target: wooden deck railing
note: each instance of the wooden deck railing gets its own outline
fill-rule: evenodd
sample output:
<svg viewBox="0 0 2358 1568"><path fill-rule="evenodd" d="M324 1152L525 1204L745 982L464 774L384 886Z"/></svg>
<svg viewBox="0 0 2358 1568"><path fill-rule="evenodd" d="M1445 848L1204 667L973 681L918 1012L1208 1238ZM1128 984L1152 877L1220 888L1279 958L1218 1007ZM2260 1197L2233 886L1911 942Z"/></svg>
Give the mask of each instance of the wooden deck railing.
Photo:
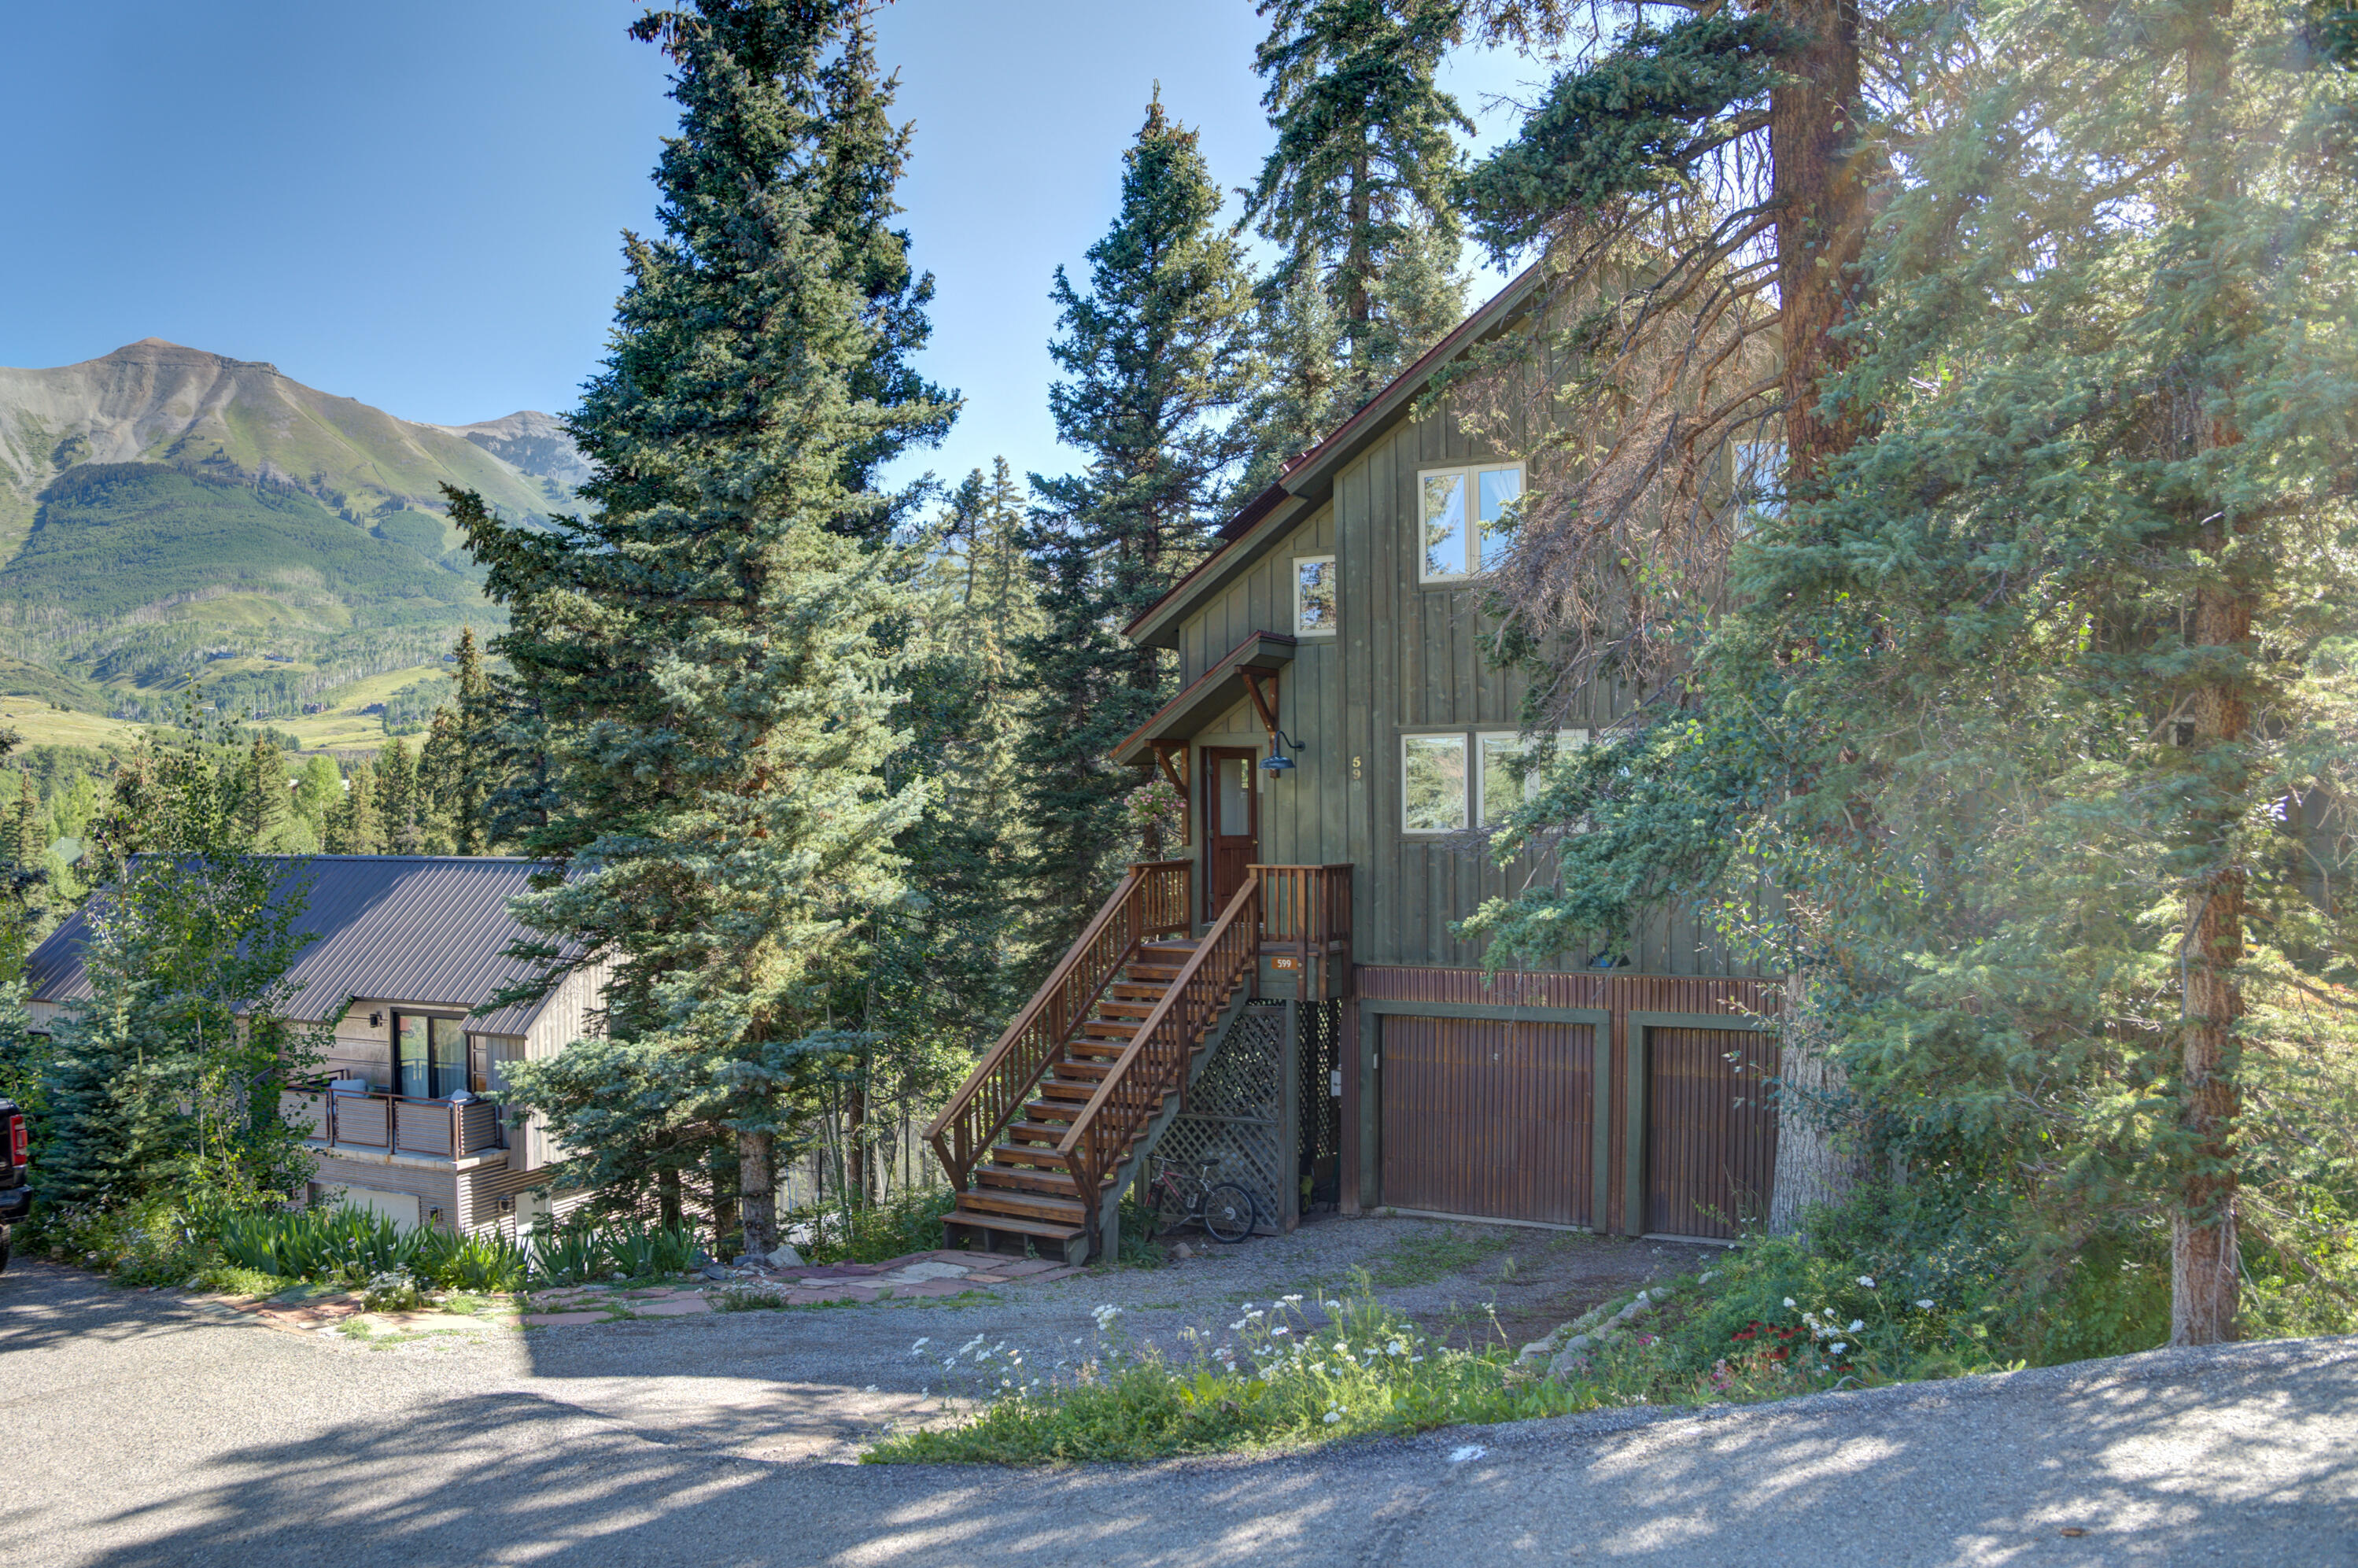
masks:
<svg viewBox="0 0 2358 1568"><path fill-rule="evenodd" d="M1249 983L1257 968L1263 892L1259 876L1250 872L1189 957L1174 983L1140 1027L1061 1141L1055 1152L1073 1176L1085 1207L1090 1255L1098 1251L1102 1185L1170 1095L1184 1087L1192 1055L1239 983Z"/></svg>
<svg viewBox="0 0 2358 1568"><path fill-rule="evenodd" d="M1019 1111L1071 1035L1144 940L1187 934L1192 894L1192 861L1176 860L1134 864L1084 932L926 1131L955 1188L966 1190L973 1169L1011 1119Z"/></svg>
<svg viewBox="0 0 2358 1568"><path fill-rule="evenodd" d="M1350 863L1317 865L1255 865L1250 868L1262 882L1262 953L1279 959L1277 968L1295 969L1310 996L1340 995L1332 989L1336 971L1348 978L1352 923L1351 867Z"/></svg>
<svg viewBox="0 0 2358 1568"><path fill-rule="evenodd" d="M486 1100L452 1101L401 1096L384 1091L335 1090L316 1083L289 1090L283 1099L289 1119L326 1143L381 1149L393 1152L460 1158L504 1147L504 1130L496 1106Z"/></svg>

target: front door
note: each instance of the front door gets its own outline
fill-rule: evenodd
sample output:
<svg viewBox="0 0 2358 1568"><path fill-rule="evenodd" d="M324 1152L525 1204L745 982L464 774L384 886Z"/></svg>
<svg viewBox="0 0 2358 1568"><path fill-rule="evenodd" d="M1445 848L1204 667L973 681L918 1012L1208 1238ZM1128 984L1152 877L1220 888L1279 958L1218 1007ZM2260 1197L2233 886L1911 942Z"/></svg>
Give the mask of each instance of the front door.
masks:
<svg viewBox="0 0 2358 1568"><path fill-rule="evenodd" d="M1253 749L1203 748L1206 861L1204 920L1213 921L1245 881L1247 868L1258 859L1258 804L1254 770L1257 754Z"/></svg>

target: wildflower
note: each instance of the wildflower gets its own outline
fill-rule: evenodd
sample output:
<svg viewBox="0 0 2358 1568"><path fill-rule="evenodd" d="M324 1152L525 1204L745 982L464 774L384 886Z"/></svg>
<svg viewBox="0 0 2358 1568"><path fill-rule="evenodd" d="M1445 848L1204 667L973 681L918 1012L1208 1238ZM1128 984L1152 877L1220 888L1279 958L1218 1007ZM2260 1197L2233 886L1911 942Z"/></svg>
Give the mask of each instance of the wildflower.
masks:
<svg viewBox="0 0 2358 1568"><path fill-rule="evenodd" d="M1797 1304L1793 1297L1786 1297L1783 1302L1784 1306L1789 1309L1795 1308Z"/></svg>
<svg viewBox="0 0 2358 1568"><path fill-rule="evenodd" d="M1831 1355L1838 1357L1845 1353L1849 1346L1845 1342L1836 1341L1829 1347Z"/></svg>
<svg viewBox="0 0 2358 1568"><path fill-rule="evenodd" d="M1309 1369L1314 1373L1325 1374L1326 1370L1325 1363L1320 1362L1312 1364Z"/></svg>
<svg viewBox="0 0 2358 1568"><path fill-rule="evenodd" d="M1329 1409L1323 1418L1325 1424L1337 1424L1343 1418L1343 1411L1339 1409Z"/></svg>
<svg viewBox="0 0 2358 1568"><path fill-rule="evenodd" d="M1772 1362L1782 1362L1788 1359L1790 1353L1790 1349L1782 1346L1770 1352L1769 1358Z"/></svg>
<svg viewBox="0 0 2358 1568"><path fill-rule="evenodd" d="M930 1341L930 1336L922 1336L913 1345L911 1352L913 1356L919 1354Z"/></svg>
<svg viewBox="0 0 2358 1568"><path fill-rule="evenodd" d="M1424 1356L1420 1355L1410 1357L1410 1365L1421 1364L1424 1359Z"/></svg>
<svg viewBox="0 0 2358 1568"><path fill-rule="evenodd" d="M1289 1335L1291 1331L1289 1326L1280 1325L1270 1330L1273 1336L1282 1336Z"/></svg>
<svg viewBox="0 0 2358 1568"><path fill-rule="evenodd" d="M1748 1327L1744 1330L1735 1333L1731 1337L1736 1341L1748 1341L1754 1339L1757 1336L1757 1327Z"/></svg>
<svg viewBox="0 0 2358 1568"><path fill-rule="evenodd" d="M1862 1275L1857 1277L1857 1282L1862 1288L1875 1289L1875 1281L1870 1275Z"/></svg>
<svg viewBox="0 0 2358 1568"><path fill-rule="evenodd" d="M1302 1293L1296 1292L1284 1295L1280 1298L1281 1303L1286 1304L1298 1304L1304 1299Z"/></svg>
<svg viewBox="0 0 2358 1568"><path fill-rule="evenodd" d="M1920 1298L1915 1303L1918 1308L1928 1311L1932 1309L1935 1303L1931 1298Z"/></svg>
<svg viewBox="0 0 2358 1568"><path fill-rule="evenodd" d="M1862 1332L1864 1327L1863 1320L1854 1319L1850 1325L1849 1332L1855 1334Z"/></svg>
<svg viewBox="0 0 2358 1568"><path fill-rule="evenodd" d="M870 1393L874 1393L879 1391L879 1387L876 1385L870 1385L865 1388L864 1391Z"/></svg>
<svg viewBox="0 0 2358 1568"><path fill-rule="evenodd" d="M1387 1353L1396 1357L1404 1357L1408 1354L1408 1347L1403 1342L1395 1338L1388 1346Z"/></svg>
<svg viewBox="0 0 2358 1568"><path fill-rule="evenodd" d="M1333 1347L1336 1352L1348 1354L1349 1346L1346 1339L1339 1337L1334 1343Z"/></svg>

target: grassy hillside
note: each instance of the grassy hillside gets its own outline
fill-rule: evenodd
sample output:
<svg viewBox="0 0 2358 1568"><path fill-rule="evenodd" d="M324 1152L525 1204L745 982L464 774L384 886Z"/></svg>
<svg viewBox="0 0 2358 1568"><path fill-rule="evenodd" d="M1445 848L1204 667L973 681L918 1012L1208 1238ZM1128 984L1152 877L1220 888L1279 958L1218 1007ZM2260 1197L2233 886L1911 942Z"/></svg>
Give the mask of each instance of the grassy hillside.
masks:
<svg viewBox="0 0 2358 1568"><path fill-rule="evenodd" d="M411 513L425 526L358 527L301 492L193 475L152 463L78 466L48 488L26 545L0 571L0 614L23 628L62 622L103 623L175 597L243 591L301 605L340 604L354 625L452 620L452 612L481 600L474 584L418 549L419 544L443 547L441 519Z"/></svg>

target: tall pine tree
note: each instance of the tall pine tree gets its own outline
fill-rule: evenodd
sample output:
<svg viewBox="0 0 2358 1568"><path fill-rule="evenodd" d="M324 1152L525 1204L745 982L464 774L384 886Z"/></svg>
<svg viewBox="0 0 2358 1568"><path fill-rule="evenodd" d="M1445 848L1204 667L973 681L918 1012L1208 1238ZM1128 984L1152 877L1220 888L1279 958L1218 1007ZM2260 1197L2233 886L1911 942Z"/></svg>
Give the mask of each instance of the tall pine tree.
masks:
<svg viewBox="0 0 2358 1568"><path fill-rule="evenodd" d="M1120 210L1109 232L1087 252L1092 274L1085 294L1058 268L1054 292L1063 333L1050 349L1064 375L1049 395L1060 438L1089 460L1082 473L1031 480L1038 502L1028 542L1046 630L1017 644L1034 697L1026 715L1025 816L1033 834L1029 861L1044 945L1060 949L1103 896L1109 874L1135 847L1120 803L1138 779L1111 762L1110 749L1164 701L1170 675L1158 650L1131 647L1118 633L1199 560L1248 437L1228 416L1247 391L1249 293L1238 242L1218 222L1221 201L1193 133L1168 118L1158 94L1125 161Z"/></svg>
<svg viewBox="0 0 2358 1568"><path fill-rule="evenodd" d="M1286 251L1266 290L1283 328L1264 340L1273 357L1317 356L1336 361L1329 397L1271 424L1261 435L1257 473L1300 450L1367 401L1458 320L1464 292L1454 264L1459 231L1452 189L1461 162L1452 133L1474 127L1435 79L1439 62L1462 34L1461 0L1263 0L1259 14L1271 18L1271 33L1256 52L1255 66L1267 83L1263 103L1278 138L1249 196L1246 216ZM1280 363L1276 375L1299 386L1315 384L1308 365ZM1325 294L1325 311L1313 311L1296 291L1306 276ZM1331 316L1334 336L1322 342L1312 330Z"/></svg>
<svg viewBox="0 0 2358 1568"><path fill-rule="evenodd" d="M705 0L645 15L633 28L670 58L681 120L659 163L661 237L632 239L611 351L571 426L595 472L581 492L597 511L539 532L502 525L471 497L453 505L498 599L533 609L497 642L535 708L557 790L528 851L568 868L566 878L522 903L552 973L590 953L613 964L607 1032L520 1076L519 1098L552 1121L592 1177L663 1184L728 1139L748 1247L774 1246L778 1144L807 1121L806 1087L847 1045L826 1009L861 915L899 895L892 843L923 808L924 785L886 789L879 773L899 740L889 725L891 661L870 630L903 607L882 557L862 547L889 504L848 484L858 457L941 416L923 400L886 406L855 389L873 363L878 334L807 177L826 138L824 66L860 17L855 5Z"/></svg>

